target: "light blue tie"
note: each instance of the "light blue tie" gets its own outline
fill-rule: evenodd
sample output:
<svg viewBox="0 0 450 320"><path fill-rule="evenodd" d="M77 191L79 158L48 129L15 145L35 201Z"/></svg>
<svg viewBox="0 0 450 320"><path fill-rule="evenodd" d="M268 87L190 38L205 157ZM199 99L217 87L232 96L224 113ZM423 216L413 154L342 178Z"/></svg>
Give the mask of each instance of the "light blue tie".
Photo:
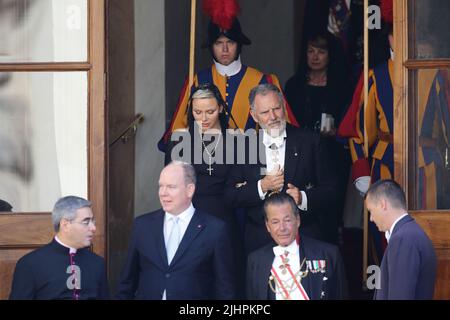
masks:
<svg viewBox="0 0 450 320"><path fill-rule="evenodd" d="M166 248L168 263L170 265L173 258L178 248L180 241L180 237L181 231L180 233L179 219L178 217L174 217L173 219L172 217L172 229L166 243Z"/></svg>

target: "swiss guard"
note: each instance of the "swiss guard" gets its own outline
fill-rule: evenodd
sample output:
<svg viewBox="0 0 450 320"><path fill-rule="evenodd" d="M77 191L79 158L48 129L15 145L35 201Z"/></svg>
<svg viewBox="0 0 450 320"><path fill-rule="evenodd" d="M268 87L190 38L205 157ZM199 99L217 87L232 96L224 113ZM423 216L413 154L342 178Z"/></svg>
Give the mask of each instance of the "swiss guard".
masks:
<svg viewBox="0 0 450 320"><path fill-rule="evenodd" d="M212 65L196 74L193 83L193 87L189 88L189 79L187 79L181 92L178 104L169 127L158 144L160 150L165 152L167 142L172 132L178 129L187 128L187 108L189 96L193 89L200 84L213 83L218 87L228 107L228 116L229 128L245 130L257 127L250 114L249 96L250 90L260 84L273 83L281 90L278 78L272 74L265 74L254 68L244 65L241 61L242 46L251 44L251 40L243 33L240 22L237 18L240 8L236 0L204 0L203 5L203 10L210 18L208 29L208 36L202 47L209 48L213 61ZM299 126L290 108L286 102L288 122L296 126Z"/></svg>
<svg viewBox="0 0 450 320"><path fill-rule="evenodd" d="M393 137L393 68L394 51L393 44L393 0L381 0L381 13L384 24L383 31L389 41L391 54L390 58L369 71L367 110L364 106L364 73L360 78L353 96L352 102L338 130L338 136L348 138L352 161L352 181L361 194L365 194L371 184L381 179L394 179L394 165L393 156L394 152ZM377 230L374 224L369 222L369 230L372 235L376 251L373 262L378 263L383 255L386 244L384 237ZM368 144L369 154L365 150L365 144ZM367 131L367 142L364 137L364 131Z"/></svg>

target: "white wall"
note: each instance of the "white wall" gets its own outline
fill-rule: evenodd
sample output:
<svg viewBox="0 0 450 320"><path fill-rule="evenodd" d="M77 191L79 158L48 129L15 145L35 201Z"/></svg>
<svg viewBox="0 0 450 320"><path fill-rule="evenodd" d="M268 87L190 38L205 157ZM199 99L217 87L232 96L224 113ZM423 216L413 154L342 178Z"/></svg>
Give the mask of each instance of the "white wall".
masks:
<svg viewBox="0 0 450 320"><path fill-rule="evenodd" d="M246 57L246 63L257 68L266 73L273 73L278 76L282 86L291 77L295 70L295 41L294 34L295 30L294 19L294 2L299 0L241 0L241 5L242 9L241 18L242 28L252 40L252 45L244 47L243 56Z"/></svg>

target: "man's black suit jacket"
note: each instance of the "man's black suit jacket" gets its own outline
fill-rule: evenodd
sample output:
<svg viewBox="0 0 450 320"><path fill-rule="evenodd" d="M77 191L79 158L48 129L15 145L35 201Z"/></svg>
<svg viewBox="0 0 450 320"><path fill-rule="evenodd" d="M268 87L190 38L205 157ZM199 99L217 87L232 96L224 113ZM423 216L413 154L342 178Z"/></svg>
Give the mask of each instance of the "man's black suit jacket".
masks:
<svg viewBox="0 0 450 320"><path fill-rule="evenodd" d="M343 299L347 298L347 285L345 271L343 261L337 247L333 245L304 236L300 236L300 262L305 259L311 261L326 260L326 269L325 273L314 273L310 272L301 282L310 300L331 299ZM272 266L275 256L272 248L277 244L271 243L249 255L247 267L247 279L246 283L247 297L250 300L275 300L275 294L270 288L268 283ZM302 270L307 269L304 265Z"/></svg>
<svg viewBox="0 0 450 320"><path fill-rule="evenodd" d="M128 256L118 288L117 299L161 300L165 289L167 300L176 300L234 299L236 294L235 290L235 268L234 257L231 247L229 231L224 222L199 210L196 210L182 239L175 255L170 265L168 264L163 231L164 220L165 214L163 210L159 210L136 218L129 247Z"/></svg>
<svg viewBox="0 0 450 320"><path fill-rule="evenodd" d="M284 177L284 186L282 192L286 192L288 183L292 184L307 194L307 211L302 213L302 227L303 233L320 239L320 231L318 231L318 225L327 223L326 216L328 208L335 205L336 199L335 195L336 181L336 176L332 169L330 159L325 148L321 147L320 136L314 133L287 125L286 130L287 134L285 150ZM261 159L255 164L248 163L233 166L226 186L225 201L236 208L245 208L246 214L245 239L246 252L249 253L267 244L272 240L265 226L263 206L264 201L259 197L257 184L264 176L261 169L265 168L265 151L261 133L258 137L258 153ZM250 150L255 150L247 146L246 156ZM240 183L247 183L240 187L235 187Z"/></svg>

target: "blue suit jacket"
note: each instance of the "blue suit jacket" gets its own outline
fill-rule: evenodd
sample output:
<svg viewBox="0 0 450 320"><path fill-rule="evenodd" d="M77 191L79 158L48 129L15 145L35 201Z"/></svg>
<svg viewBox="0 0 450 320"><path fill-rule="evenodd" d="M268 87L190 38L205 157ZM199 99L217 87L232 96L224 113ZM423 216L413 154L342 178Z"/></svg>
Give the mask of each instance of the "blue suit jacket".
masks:
<svg viewBox="0 0 450 320"><path fill-rule="evenodd" d="M162 209L136 218L129 247L128 256L118 287L117 299L140 299L161 300L165 289L167 300L221 299L235 299L235 266L231 246L231 242L228 230L224 222L200 211L196 210L184 235L170 266L168 264L163 232L164 218L165 214Z"/></svg>
<svg viewBox="0 0 450 320"><path fill-rule="evenodd" d="M395 226L391 236L381 264L381 288L375 291L374 299L379 300L393 300L432 299L433 297L436 272L436 255L432 243L425 233L412 217L408 215L401 219Z"/></svg>

